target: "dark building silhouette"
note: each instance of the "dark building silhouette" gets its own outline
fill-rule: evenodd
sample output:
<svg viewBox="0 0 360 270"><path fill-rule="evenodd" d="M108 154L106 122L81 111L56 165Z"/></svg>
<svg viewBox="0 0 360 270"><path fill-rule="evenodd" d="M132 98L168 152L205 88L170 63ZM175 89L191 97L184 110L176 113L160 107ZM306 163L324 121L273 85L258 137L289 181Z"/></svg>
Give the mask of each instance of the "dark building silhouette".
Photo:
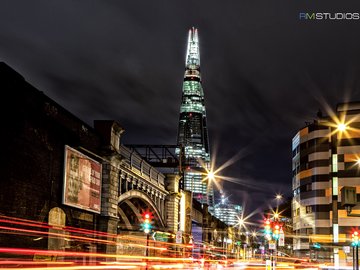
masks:
<svg viewBox="0 0 360 270"><path fill-rule="evenodd" d="M80 151L80 146L94 153L99 153L101 145L101 137L89 126L63 108L24 80L24 78L4 63L0 62L0 86L3 94L7 96L1 107L2 123L2 131L0 163L2 175L0 179L0 214L5 216L11 220L18 218L35 221L54 226L68 226L91 230L100 229L101 223L99 214L68 206L62 204L63 194L64 163L64 144ZM51 238L41 237L36 234L23 237L16 237L10 234L0 234L0 242L15 246L28 247L51 248ZM69 243L62 243L62 247L75 250L84 249L84 243L73 241ZM96 161L102 161L95 155L86 154ZM37 226L34 230L41 230ZM7 242L5 238L12 238Z"/></svg>

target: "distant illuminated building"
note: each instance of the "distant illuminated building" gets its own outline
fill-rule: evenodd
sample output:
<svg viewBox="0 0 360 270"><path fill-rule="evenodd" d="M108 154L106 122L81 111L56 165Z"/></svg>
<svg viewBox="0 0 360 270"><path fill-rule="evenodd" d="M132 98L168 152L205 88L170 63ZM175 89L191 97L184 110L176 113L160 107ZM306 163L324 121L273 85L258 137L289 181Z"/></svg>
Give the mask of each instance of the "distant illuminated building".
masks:
<svg viewBox="0 0 360 270"><path fill-rule="evenodd" d="M214 213L215 217L222 221L226 224L230 226L233 226L237 224L241 215L242 209L240 205L233 204L229 203L228 199L223 196L222 194L220 203L216 204L214 207Z"/></svg>
<svg viewBox="0 0 360 270"><path fill-rule="evenodd" d="M204 98L204 94L202 86L200 71L200 58L198 32L195 28L189 29L185 66L185 70L182 93L182 99L180 108L180 112L178 132L177 144L182 146L184 150L185 162L186 167L184 175L184 189L192 191L195 199L202 203L207 203L211 211L213 207L214 193L212 183L207 183L204 181L206 170L210 168L210 155ZM203 160L203 166L200 165L199 159ZM180 154L180 149L177 149L177 154Z"/></svg>

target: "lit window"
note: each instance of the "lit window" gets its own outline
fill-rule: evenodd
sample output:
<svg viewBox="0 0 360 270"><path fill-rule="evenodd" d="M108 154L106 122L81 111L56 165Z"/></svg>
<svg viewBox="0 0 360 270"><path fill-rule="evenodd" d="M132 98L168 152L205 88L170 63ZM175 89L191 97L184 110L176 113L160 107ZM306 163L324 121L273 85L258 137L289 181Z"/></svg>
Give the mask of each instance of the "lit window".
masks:
<svg viewBox="0 0 360 270"><path fill-rule="evenodd" d="M333 177L332 193L333 196L334 194L334 196L338 195L338 179L337 177Z"/></svg>
<svg viewBox="0 0 360 270"><path fill-rule="evenodd" d="M333 154L332 157L332 170L333 172L337 172L338 170L338 163L337 154Z"/></svg>
<svg viewBox="0 0 360 270"><path fill-rule="evenodd" d="M333 242L336 243L339 241L339 228L338 224L333 224Z"/></svg>

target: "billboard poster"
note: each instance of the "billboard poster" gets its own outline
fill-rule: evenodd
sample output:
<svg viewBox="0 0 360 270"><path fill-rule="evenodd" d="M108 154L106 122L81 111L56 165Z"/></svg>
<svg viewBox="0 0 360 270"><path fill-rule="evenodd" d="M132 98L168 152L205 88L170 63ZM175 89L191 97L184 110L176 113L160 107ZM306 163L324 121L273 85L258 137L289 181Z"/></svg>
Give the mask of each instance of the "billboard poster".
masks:
<svg viewBox="0 0 360 270"><path fill-rule="evenodd" d="M68 146L65 146L64 176L63 203L66 205L97 213L100 213L101 201L101 179L102 165L98 162L78 151Z"/></svg>

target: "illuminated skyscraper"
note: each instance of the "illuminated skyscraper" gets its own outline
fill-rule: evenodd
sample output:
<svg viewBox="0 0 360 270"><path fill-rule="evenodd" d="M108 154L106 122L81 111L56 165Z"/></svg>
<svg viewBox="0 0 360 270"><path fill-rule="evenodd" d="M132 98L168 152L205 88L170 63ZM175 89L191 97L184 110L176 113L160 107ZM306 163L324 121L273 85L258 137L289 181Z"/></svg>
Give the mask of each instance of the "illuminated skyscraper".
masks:
<svg viewBox="0 0 360 270"><path fill-rule="evenodd" d="M204 94L202 86L200 70L200 57L198 31L194 27L189 30L187 49L186 54L184 79L182 93L182 99L180 109L180 113L177 144L183 146L186 160L186 167L184 175L184 189L192 191L195 197L199 202L208 204L212 210L214 194L212 184L204 181L205 168L209 169L210 159L210 155L204 98ZM179 155L179 148L177 151Z"/></svg>
<svg viewBox="0 0 360 270"><path fill-rule="evenodd" d="M216 217L225 223L230 226L233 226L239 223L239 217L241 217L241 215L242 209L240 205L233 204L228 201L228 198L225 198L223 194L221 197L221 201L217 204L215 205L214 209L214 213L215 217Z"/></svg>

